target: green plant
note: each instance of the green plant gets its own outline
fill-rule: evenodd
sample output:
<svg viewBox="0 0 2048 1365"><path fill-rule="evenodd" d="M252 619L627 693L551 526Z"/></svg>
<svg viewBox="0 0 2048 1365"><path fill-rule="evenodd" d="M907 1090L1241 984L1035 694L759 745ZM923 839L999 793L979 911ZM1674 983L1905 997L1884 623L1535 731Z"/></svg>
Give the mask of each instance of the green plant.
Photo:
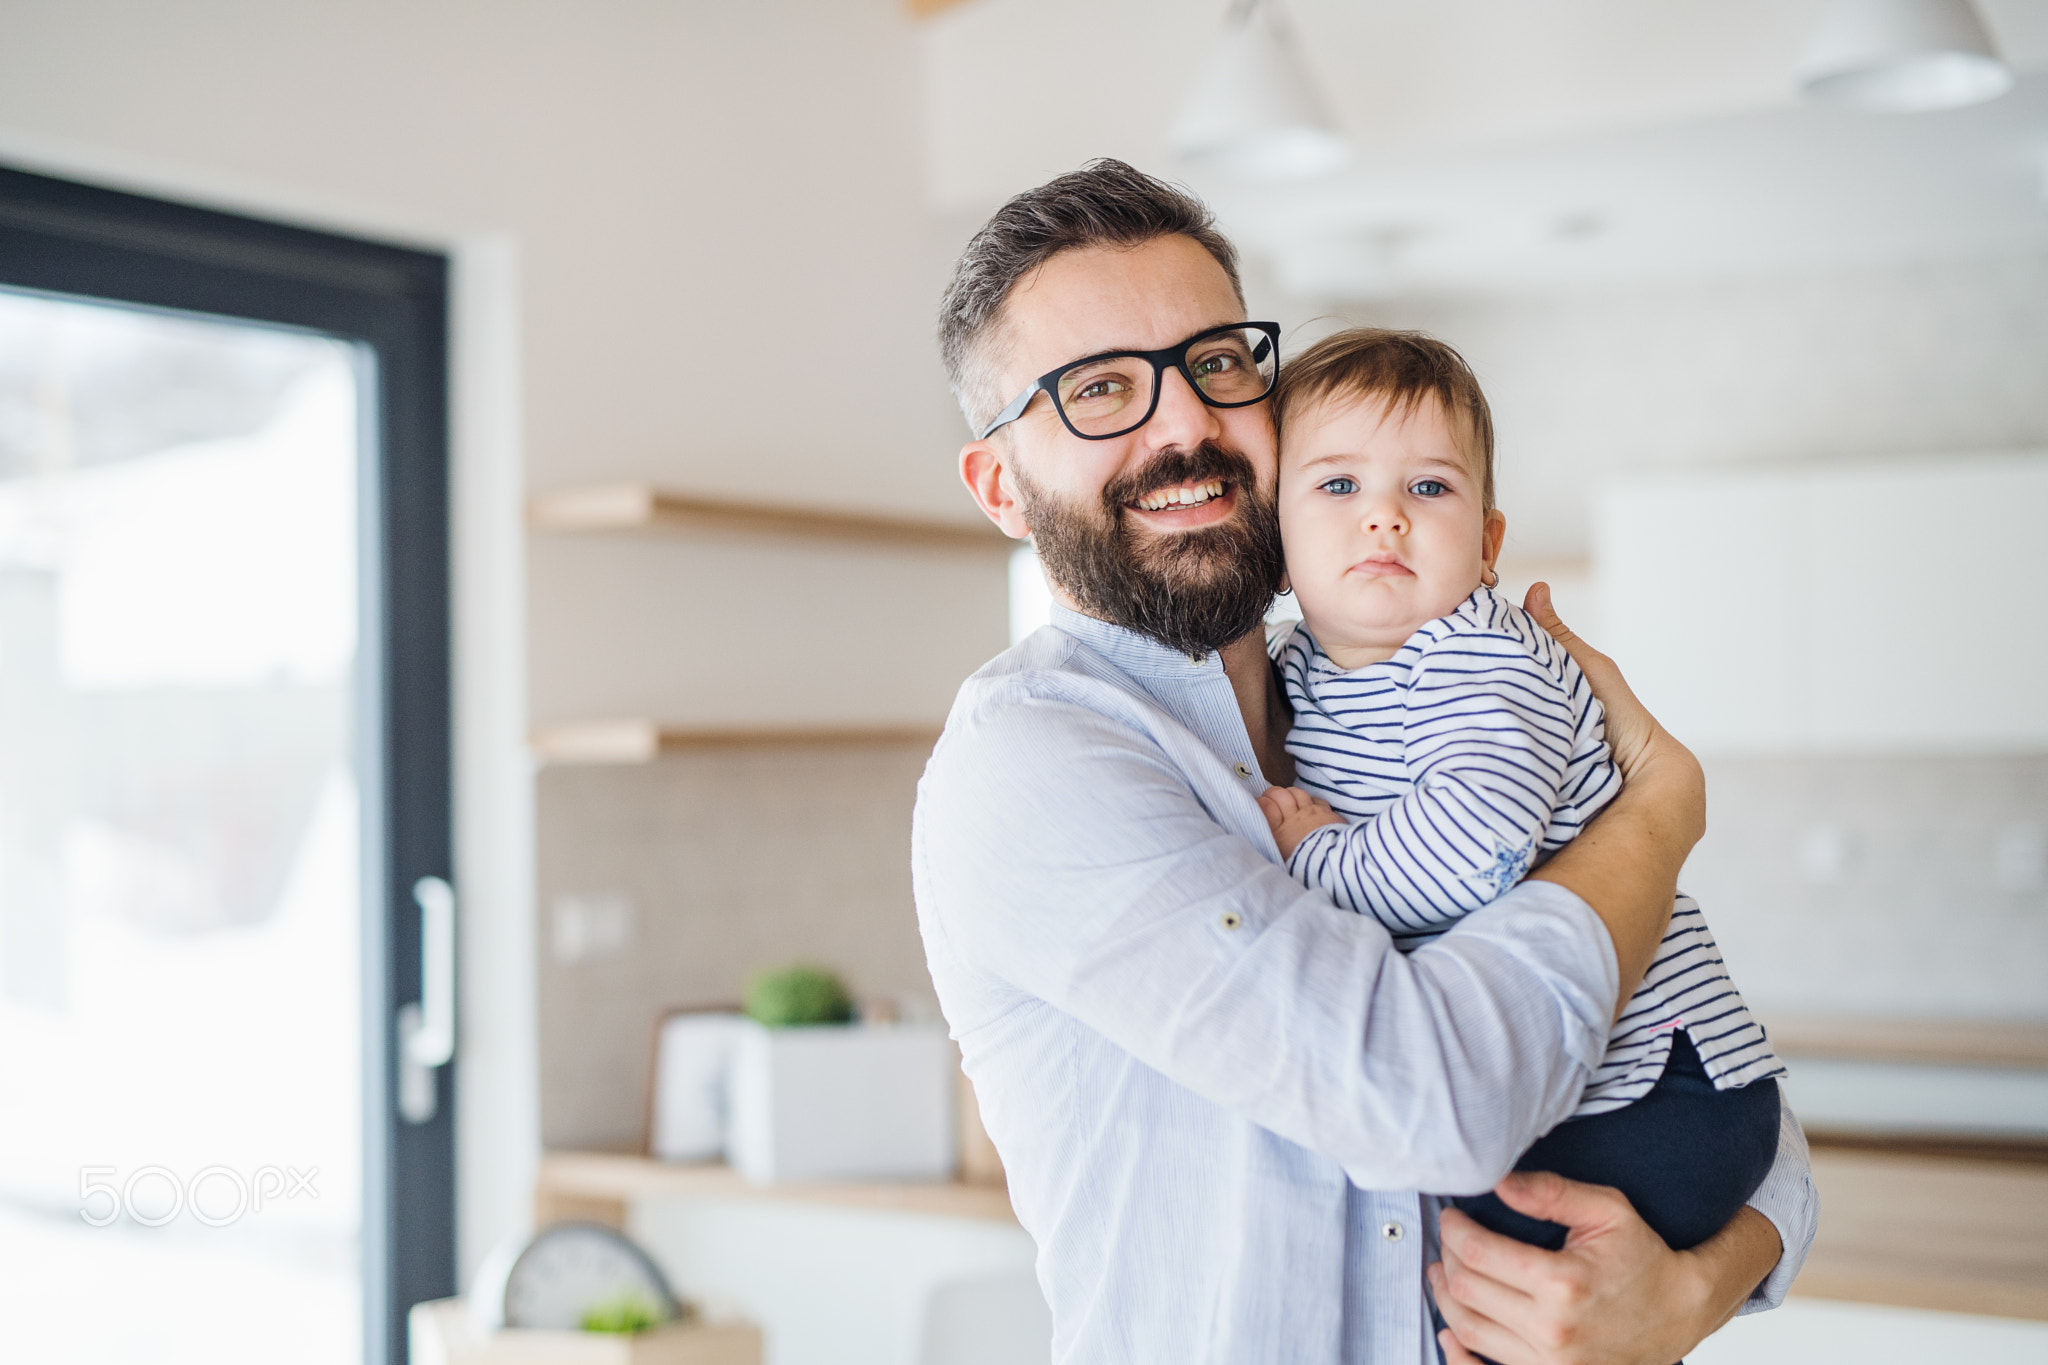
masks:
<svg viewBox="0 0 2048 1365"><path fill-rule="evenodd" d="M756 974L747 984L744 1005L745 1013L767 1027L783 1027L850 1022L854 1016L853 1001L843 982L832 971L799 964L779 971Z"/></svg>
<svg viewBox="0 0 2048 1365"><path fill-rule="evenodd" d="M619 1334L637 1334L661 1325L666 1316L660 1308L641 1294L629 1292L614 1298L600 1301L585 1311L579 1324L585 1332Z"/></svg>

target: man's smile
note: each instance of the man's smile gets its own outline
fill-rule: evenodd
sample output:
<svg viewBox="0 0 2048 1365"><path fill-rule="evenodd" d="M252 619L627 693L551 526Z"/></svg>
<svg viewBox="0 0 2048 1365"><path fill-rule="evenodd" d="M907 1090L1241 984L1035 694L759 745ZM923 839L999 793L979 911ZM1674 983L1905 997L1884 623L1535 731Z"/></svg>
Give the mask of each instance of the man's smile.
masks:
<svg viewBox="0 0 2048 1365"><path fill-rule="evenodd" d="M1236 483L1230 480L1211 479L1195 481L1153 490L1125 504L1126 512L1137 514L1144 525L1159 529L1190 529L1214 524L1230 518L1238 503Z"/></svg>

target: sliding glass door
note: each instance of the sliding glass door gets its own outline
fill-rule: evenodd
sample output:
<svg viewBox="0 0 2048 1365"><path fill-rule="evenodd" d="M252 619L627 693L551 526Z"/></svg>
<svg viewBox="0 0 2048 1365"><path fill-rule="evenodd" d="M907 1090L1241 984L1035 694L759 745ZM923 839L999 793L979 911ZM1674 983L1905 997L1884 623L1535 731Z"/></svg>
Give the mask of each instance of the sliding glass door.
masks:
<svg viewBox="0 0 2048 1365"><path fill-rule="evenodd" d="M402 1361L404 1307L453 1290L452 1073L448 1052L449 785L445 451L445 263L440 257L0 171L0 1358L84 1362Z"/></svg>

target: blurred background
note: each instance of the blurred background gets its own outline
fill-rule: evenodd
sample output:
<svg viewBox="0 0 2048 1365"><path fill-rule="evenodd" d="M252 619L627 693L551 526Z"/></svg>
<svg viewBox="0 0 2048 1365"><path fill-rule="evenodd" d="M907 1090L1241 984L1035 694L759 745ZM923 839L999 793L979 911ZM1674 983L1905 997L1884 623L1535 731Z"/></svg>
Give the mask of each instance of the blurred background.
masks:
<svg viewBox="0 0 2048 1365"><path fill-rule="evenodd" d="M1735 1325L1697 1360L2048 1358L2048 305L2048 3L1885 0L1439 0L1195 0L432 0L7 0L0 4L0 165L445 256L448 263L455 880L461 899L453 1283L466 1286L491 1247L566 1213L627 1227L690 1293L757 1320L777 1364L1043 1359L1031 1257L963 1111L964 1175L917 1210L873 1183L813 1201L647 1155L664 1015L734 1005L750 972L800 959L832 966L879 1018L933 1019L906 859L915 782L960 680L1044 616L1036 565L980 522L953 469L963 434L931 340L937 293L966 238L1007 196L1102 155L1190 184L1243 250L1249 314L1283 323L1289 352L1352 323L1426 328L1468 356L1494 404L1509 586L1541 580L1709 769L1712 830L1686 871L1748 996L1793 1064L1790 1092L1816 1142L1830 1229L1788 1310ZM362 1037L356 771L350 758L357 414L375 395L359 357L333 337L0 290L0 1353L75 1360L277 1359L279 1334L306 1329L290 1359L361 1359ZM320 1199L260 1225L80 1225L81 1167L321 1166Z"/></svg>

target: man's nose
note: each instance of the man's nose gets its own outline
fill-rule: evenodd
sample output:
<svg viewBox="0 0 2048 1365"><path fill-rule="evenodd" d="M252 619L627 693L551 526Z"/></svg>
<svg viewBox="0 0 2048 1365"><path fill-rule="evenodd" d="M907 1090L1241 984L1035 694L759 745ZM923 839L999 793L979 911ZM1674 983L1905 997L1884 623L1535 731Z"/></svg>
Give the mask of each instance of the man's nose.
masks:
<svg viewBox="0 0 2048 1365"><path fill-rule="evenodd" d="M1168 367L1160 377L1161 389L1153 416L1143 429L1147 444L1161 450L1171 446L1190 448L1220 436L1221 427L1217 410L1206 405L1177 368Z"/></svg>

